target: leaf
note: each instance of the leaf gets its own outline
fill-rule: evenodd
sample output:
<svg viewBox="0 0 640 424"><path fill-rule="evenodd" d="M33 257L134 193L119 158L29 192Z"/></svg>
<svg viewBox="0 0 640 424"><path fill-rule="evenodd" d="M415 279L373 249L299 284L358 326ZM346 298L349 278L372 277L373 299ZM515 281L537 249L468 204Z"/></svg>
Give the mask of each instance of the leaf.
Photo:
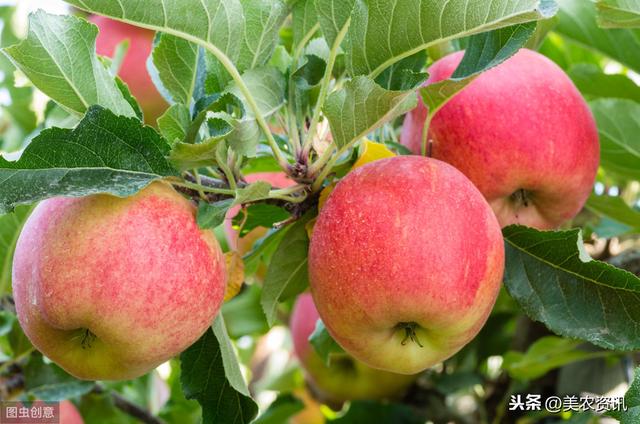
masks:
<svg viewBox="0 0 640 424"><path fill-rule="evenodd" d="M307 222L311 219L311 215L307 215L289 228L280 242L271 260L264 282L261 303L270 327L275 322L278 303L286 300L303 292L308 286L308 250L309 240L305 226Z"/></svg>
<svg viewBox="0 0 640 424"><path fill-rule="evenodd" d="M547 336L538 340L532 345L528 349L526 353L511 351L506 353L504 357L503 369L507 371L511 377L521 380L533 380L541 377L552 370L571 363L604 356L611 353L604 351L589 352L577 349L584 342L565 339L553 336Z"/></svg>
<svg viewBox="0 0 640 424"><path fill-rule="evenodd" d="M183 104L178 103L171 106L158 120L158 126L160 131L164 138L170 142L171 144L182 141L185 139L191 120L189 114L189 109Z"/></svg>
<svg viewBox="0 0 640 424"><path fill-rule="evenodd" d="M29 206L22 206L16 208L13 212L0 217L0 296L5 295L9 291L11 284L11 274L13 255L15 247L23 226L33 207Z"/></svg>
<svg viewBox="0 0 640 424"><path fill-rule="evenodd" d="M407 405L396 403L384 403L366 400L360 400L351 402L348 410L337 419L333 419L327 422L334 424L358 424L365 423L388 424L421 424L428 420L412 408Z"/></svg>
<svg viewBox="0 0 640 424"><path fill-rule="evenodd" d="M285 97L286 81L283 75L275 68L266 67L250 70L241 76L256 102L261 115L266 119L275 114L285 103ZM235 130L230 136L228 140L230 147L241 155L254 156L259 139L260 131L256 121L256 117L252 109L248 107L246 98L236 86L230 86L228 91L242 101L245 106L245 116L239 120Z"/></svg>
<svg viewBox="0 0 640 424"><path fill-rule="evenodd" d="M598 27L596 21L596 10L595 5L592 1L576 0L561 0L560 5L560 10L558 14L558 25L555 30L564 37L588 48L610 57L635 71L640 73L640 57L637 53L640 49L640 29L622 29L606 30Z"/></svg>
<svg viewBox="0 0 640 424"><path fill-rule="evenodd" d="M242 257L238 252L230 251L224 254L227 273L227 284L224 297L224 302L231 300L239 293L243 285L245 276L244 271L244 265Z"/></svg>
<svg viewBox="0 0 640 424"><path fill-rule="evenodd" d="M239 237L243 237L249 232L258 227L272 228L274 224L285 220L290 217L289 213L280 207L273 205L259 203L250 205L242 210L242 212L235 216L232 223L237 226L243 226Z"/></svg>
<svg viewBox="0 0 640 424"><path fill-rule="evenodd" d="M640 86L636 85L630 78L625 75L619 74L610 75L603 72L600 67L594 64L585 64L583 63L572 66L568 73L571 78L583 95L589 99L606 98L613 98L628 99L640 103Z"/></svg>
<svg viewBox="0 0 640 424"><path fill-rule="evenodd" d="M292 77L295 82L297 87L301 90L309 90L320 83L325 73L326 67L326 62L322 59L314 55L305 55L305 63L300 66L292 75Z"/></svg>
<svg viewBox="0 0 640 424"><path fill-rule="evenodd" d="M221 147L220 142L233 133L236 121L225 114L218 113L207 121L210 128L215 128L215 131L210 131L216 135L200 142L190 143L176 142L172 147L169 159L173 166L180 170L196 169L202 167L216 165L216 152Z"/></svg>
<svg viewBox="0 0 640 424"><path fill-rule="evenodd" d="M331 363L331 355L338 354L344 354L345 352L342 348L331 336L328 332L322 320L318 319L313 333L310 335L308 340L316 352L326 365L328 368Z"/></svg>
<svg viewBox="0 0 640 424"><path fill-rule="evenodd" d="M536 23L525 23L496 30L471 37L463 59L450 79L428 85L420 89L420 93L427 107L431 112L431 118L449 101L458 93L468 86L476 76L485 71L497 66L510 58L524 46L536 30Z"/></svg>
<svg viewBox="0 0 640 424"><path fill-rule="evenodd" d="M619 197L603 196L597 196L593 195L587 200L586 208L590 210L601 217L606 217L629 228L626 232L640 232L640 212L633 209L626 204L623 199ZM599 233L598 235L602 237Z"/></svg>
<svg viewBox="0 0 640 424"><path fill-rule="evenodd" d="M237 390L227 378L225 371L224 358L228 352L228 347L223 347L212 330L208 330L197 342L181 354L181 382L186 399L196 399L203 408L202 422L206 424L221 423L249 424L257 414L259 408L252 399L242 393L244 389L236 376L233 380L242 390ZM226 371L231 374L232 368Z"/></svg>
<svg viewBox="0 0 640 424"><path fill-rule="evenodd" d="M8 211L21 204L30 204L53 196L83 196L99 193L107 193L122 197L132 195L156 179L177 175L164 157L168 152L168 145L151 127L145 126L135 118L118 117L111 112L98 106L93 106L74 130L54 128L45 130L31 142L18 161L10 162L0 157L0 213Z"/></svg>
<svg viewBox="0 0 640 424"><path fill-rule="evenodd" d="M527 227L509 226L502 231L505 237L506 255L505 287L530 318L543 323L556 334L573 339L585 340L603 348L623 351L639 349L640 342L640 279L630 273L590 258L584 249L580 230L552 232L541 232Z"/></svg>
<svg viewBox="0 0 640 424"><path fill-rule="evenodd" d="M203 229L212 229L217 227L223 223L227 213L233 203L233 199L226 199L221 201L213 203L209 203L204 201L200 201L197 214L197 222L199 227Z"/></svg>
<svg viewBox="0 0 640 424"><path fill-rule="evenodd" d="M254 202L268 198L271 188L271 184L265 181L258 181L256 182L236 191L236 197L233 206L247 203Z"/></svg>
<svg viewBox="0 0 640 424"><path fill-rule="evenodd" d="M637 135L640 134L640 104L629 100L615 99L599 99L589 104L597 122L600 137L601 153L601 166L606 170L612 172L621 177L640 181L640 140Z"/></svg>
<svg viewBox="0 0 640 424"><path fill-rule="evenodd" d="M484 2L454 2L443 0L421 0L408 2L401 0L356 0L354 9L347 15L343 15L349 8L345 5L337 11L341 14L332 19L336 23L335 28L350 15L351 22L344 47L348 60L348 68L354 76L366 74L376 76L393 63L428 47L446 40L464 37L504 27L550 17L555 14L557 7L554 1L544 0L525 0L516 2L504 0L492 1L489 6ZM318 5L333 13L332 7L337 0L330 1L324 0ZM322 30L330 26L325 23Z"/></svg>
<svg viewBox="0 0 640 424"><path fill-rule="evenodd" d="M597 0L596 5L598 12L598 24L603 28L640 28L640 0Z"/></svg>
<svg viewBox="0 0 640 424"><path fill-rule="evenodd" d="M640 419L640 367L636 367L634 374L634 377L632 382L624 397L624 404L628 409L625 411L612 411L605 414L614 418L620 421L620 424L636 424Z"/></svg>
<svg viewBox="0 0 640 424"><path fill-rule="evenodd" d="M250 397L248 386L241 372L236 354L226 329L223 316L219 314L216 318L212 326L213 332L220 347L220 352L227 380L232 387L238 392L245 396Z"/></svg>
<svg viewBox="0 0 640 424"><path fill-rule="evenodd" d="M406 91L391 91L383 89L370 78L361 76L346 83L344 88L331 94L326 101L324 112L330 123L334 141L339 148L346 146L357 140L364 137L387 122L415 108L417 104L417 97L414 90L418 86Z"/></svg>
<svg viewBox="0 0 640 424"><path fill-rule="evenodd" d="M198 73L199 49L197 45L185 40L169 34L158 34L155 41L152 56L152 62L156 69L162 86L174 103L180 103L184 105L190 105L195 92Z"/></svg>
<svg viewBox="0 0 640 424"><path fill-rule="evenodd" d="M155 0L152 5L146 0L131 0L116 2L100 0L66 0L66 2L83 10L107 16L133 24L140 23L151 29L186 39L203 47L210 51L218 51L232 61L240 72L264 65L269 59L277 43L280 26L288 14L288 9L284 0L182 0L178 2L167 0Z"/></svg>
<svg viewBox="0 0 640 424"><path fill-rule="evenodd" d="M375 80L380 86L388 90L407 90L415 87L425 81L428 76L422 72L427 62L427 58L426 51L421 51L413 55L403 59L395 63L383 71Z"/></svg>
<svg viewBox="0 0 640 424"><path fill-rule="evenodd" d="M81 115L85 113L90 106L98 104L111 110L116 114L131 117L136 117L134 110L124 98L113 77L97 57L95 51L95 42L98 32L97 27L83 19L73 16L50 15L41 10L30 15L28 37L20 43L3 50L17 67L27 76L34 85L69 111Z"/></svg>
<svg viewBox="0 0 640 424"><path fill-rule="evenodd" d="M358 159L352 168L352 170L378 160L397 156L383 144L371 141L372 140L365 139L360 148L360 154ZM325 202L328 195L322 200L322 196L325 190L331 186L329 186L324 189L320 199L321 203Z"/></svg>
<svg viewBox="0 0 640 424"><path fill-rule="evenodd" d="M280 424L290 422L289 419L306 407L303 402L290 394L286 394L278 397L269 407L253 424Z"/></svg>
<svg viewBox="0 0 640 424"><path fill-rule="evenodd" d="M293 49L297 48L303 40L314 28L317 23L318 25L318 16L316 10L316 0L299 0L295 2L292 11L292 20L293 42Z"/></svg>
<svg viewBox="0 0 640 424"><path fill-rule="evenodd" d="M222 307L222 312L229 335L235 339L249 335L264 334L269 330L269 326L266 321L264 313L260 304L260 299L261 289L256 285L247 286L240 294L228 302L224 303Z"/></svg>
<svg viewBox="0 0 640 424"><path fill-rule="evenodd" d="M90 381L84 381L78 380L68 374L54 363L44 363L41 353L32 353L24 369L25 388L29 394L43 401L60 401L71 398L80 396L91 391L95 383Z"/></svg>

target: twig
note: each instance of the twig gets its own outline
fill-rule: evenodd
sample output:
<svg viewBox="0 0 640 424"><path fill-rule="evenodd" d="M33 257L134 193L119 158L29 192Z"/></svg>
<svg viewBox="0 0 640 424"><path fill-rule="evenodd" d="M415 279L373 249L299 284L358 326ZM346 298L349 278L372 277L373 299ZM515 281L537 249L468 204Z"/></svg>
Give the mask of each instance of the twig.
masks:
<svg viewBox="0 0 640 424"><path fill-rule="evenodd" d="M163 424L165 422L154 416L147 410L131 402L115 391L109 391L108 393L111 397L116 407L128 415L137 419L146 424ZM96 384L91 392L98 394L104 394L108 392L101 386Z"/></svg>

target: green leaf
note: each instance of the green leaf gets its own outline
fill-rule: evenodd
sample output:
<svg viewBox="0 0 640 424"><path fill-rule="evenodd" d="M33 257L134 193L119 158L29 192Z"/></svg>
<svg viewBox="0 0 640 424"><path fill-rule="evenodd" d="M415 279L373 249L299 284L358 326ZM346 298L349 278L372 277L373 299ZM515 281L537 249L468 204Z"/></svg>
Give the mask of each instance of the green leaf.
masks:
<svg viewBox="0 0 640 424"><path fill-rule="evenodd" d="M278 303L293 297L303 292L308 286L308 249L309 241L306 224L311 219L311 215L307 215L289 228L280 242L271 260L264 283L261 303L270 327L275 322Z"/></svg>
<svg viewBox="0 0 640 424"><path fill-rule="evenodd" d="M597 196L593 195L587 200L586 208L590 210L600 217L606 217L616 222L629 228L627 232L640 233L640 212L635 210L628 206L622 198L609 196ZM599 233L598 235L602 237Z"/></svg>
<svg viewBox="0 0 640 424"><path fill-rule="evenodd" d="M229 335L234 339L249 335L263 334L270 330L260 303L261 289L255 284L246 287L241 293L229 301L224 303L222 307L222 312Z"/></svg>
<svg viewBox="0 0 640 424"><path fill-rule="evenodd" d="M285 220L290 217L290 214L282 208L274 205L258 203L256 204L250 205L233 218L233 224L238 226L242 225L242 231L239 237L243 237L249 232L258 227L272 228L274 224Z"/></svg>
<svg viewBox="0 0 640 424"><path fill-rule="evenodd" d="M365 423L388 424L421 424L428 420L412 408L407 405L396 403L384 403L373 401L352 401L346 413L335 419L327 422L334 424L358 424Z"/></svg>
<svg viewBox="0 0 640 424"><path fill-rule="evenodd" d="M191 143L176 142L173 146L170 154L169 159L173 166L180 170L185 170L209 166L213 166L216 162L216 153L220 146L220 142L233 133L237 121L225 114L218 113L208 119L209 127L215 129L215 135L203 141L191 144Z"/></svg>
<svg viewBox="0 0 640 424"><path fill-rule="evenodd" d="M145 126L135 118L118 117L111 112L98 106L93 106L74 130L54 128L45 130L31 142L18 161L10 162L0 157L0 213L8 211L21 204L30 204L53 196L83 196L99 193L108 193L122 197L132 195L157 179L177 175L164 157L168 152L168 145L151 127Z"/></svg>
<svg viewBox="0 0 640 424"><path fill-rule="evenodd" d="M237 205L254 202L268 198L270 193L271 188L271 184L265 181L258 181L252 184L251 184L244 188L236 190L236 197L233 203L234 206Z"/></svg>
<svg viewBox="0 0 640 424"><path fill-rule="evenodd" d="M280 424L288 422L290 418L305 408L304 403L295 397L289 394L285 394L278 397L269 407L253 424Z"/></svg>
<svg viewBox="0 0 640 424"><path fill-rule="evenodd" d="M426 80L428 76L422 72L427 62L427 56L425 51L421 51L398 62L389 67L375 79L376 83L387 90L408 90L421 84Z"/></svg>
<svg viewBox="0 0 640 424"><path fill-rule="evenodd" d="M429 85L420 89L421 96L431 113L431 117L458 93L471 83L477 75L506 61L521 49L535 32L536 23L525 23L496 30L471 37L463 59L450 79Z"/></svg>
<svg viewBox="0 0 640 424"><path fill-rule="evenodd" d="M596 21L596 10L595 5L592 1L576 0L564 0L560 2L559 23L555 30L564 37L590 49L594 50L615 60L640 73L640 57L637 53L640 49L640 29L622 29L606 30L598 27Z"/></svg>
<svg viewBox="0 0 640 424"><path fill-rule="evenodd" d="M503 367L509 374L513 378L521 380L533 380L542 376L552 370L568 364L589 359L610 355L610 352L603 351L589 352L578 349L584 342L565 339L553 336L547 336L538 340L532 345L528 349L526 353L512 351L505 353Z"/></svg>
<svg viewBox="0 0 640 424"><path fill-rule="evenodd" d="M11 281L11 274L13 255L17 241L23 226L33 207L31 206L23 206L15 208L14 212L0 216L0 297L9 292Z"/></svg>
<svg viewBox="0 0 640 424"><path fill-rule="evenodd" d="M226 329L223 316L219 313L212 326L213 332L219 345L226 377L230 385L239 393L247 397L250 397L248 386L241 372L236 354Z"/></svg>
<svg viewBox="0 0 640 424"><path fill-rule="evenodd" d="M614 418L620 421L620 424L635 424L639 422L640 418L640 367L636 367L634 374L634 377L632 382L624 397L624 404L628 409L625 411L616 411L608 412L606 415Z"/></svg>
<svg viewBox="0 0 640 424"><path fill-rule="evenodd" d="M634 275L605 263L592 260L584 249L580 230L544 232L522 226L509 226L502 231L505 237L506 257L505 286L510 294L520 305L526 314L534 320L542 322L554 333L568 338L584 340L607 349L626 351L640 348L640 279Z"/></svg>
<svg viewBox="0 0 640 424"><path fill-rule="evenodd" d="M203 47L210 51L217 51L232 61L240 72L264 65L269 60L277 42L280 27L289 12L284 0L182 0L178 2L167 0L156 0L152 5L146 0L128 0L124 2L118 2L99 0L66 0L66 2L83 10L118 19L133 24L140 23L151 29L186 39Z"/></svg>
<svg viewBox="0 0 640 424"><path fill-rule="evenodd" d="M159 34L156 39L152 54L152 59L162 85L174 103L180 103L184 105L190 105L194 95L198 73L199 49L197 45L185 40L169 34Z"/></svg>
<svg viewBox="0 0 640 424"><path fill-rule="evenodd" d="M327 367L329 367L331 363L331 355L340 354L344 354L345 352L342 348L331 336L328 332L322 320L318 318L314 331L309 337L309 341L318 355L323 360Z"/></svg>
<svg viewBox="0 0 640 424"><path fill-rule="evenodd" d="M571 78L583 95L589 99L606 98L613 98L628 99L640 103L640 86L636 85L629 77L621 74L608 75L603 72L600 67L594 64L577 64L570 68L568 73Z"/></svg>
<svg viewBox="0 0 640 424"><path fill-rule="evenodd" d="M635 180L640 180L640 140L638 136L640 132L640 104L629 100L617 99L602 99L589 103L596 120L600 136L601 154L601 165L604 169L624 178Z"/></svg>
<svg viewBox="0 0 640 424"><path fill-rule="evenodd" d="M346 83L344 88L331 94L327 99L324 109L325 114L329 120L334 141L339 148L346 146L366 136L370 133L396 117L406 113L417 106L417 97L414 90L418 85L407 91L393 91L385 90L368 77L360 76Z"/></svg>
<svg viewBox="0 0 640 424"><path fill-rule="evenodd" d="M182 141L185 139L191 121L188 108L183 104L178 103L171 106L158 120L158 126L160 131L164 138L172 144Z"/></svg>
<svg viewBox="0 0 640 424"><path fill-rule="evenodd" d="M222 224L229 209L233 203L233 199L228 199L212 203L200 201L197 214L197 222L199 227L203 229L212 229Z"/></svg>
<svg viewBox="0 0 640 424"><path fill-rule="evenodd" d="M321 81L325 73L326 67L326 62L322 59L314 55L305 55L305 61L292 75L292 77L299 89L304 90L308 90L318 85Z"/></svg>
<svg viewBox="0 0 640 424"><path fill-rule="evenodd" d="M253 400L235 389L226 378L223 355L223 348L212 330L208 330L197 342L181 354L181 382L186 399L196 399L202 407L203 412L202 421L207 424L220 423L249 424L257 414L258 407Z"/></svg>
<svg viewBox="0 0 640 424"><path fill-rule="evenodd" d="M275 114L285 103L285 97L286 81L283 74L274 67L263 67L248 71L241 76L252 95L262 116L266 119ZM255 113L248 107L246 98L236 86L232 86L227 90L243 102L245 113L243 118L239 119L234 131L228 139L230 147L240 155L254 156L261 135L256 119Z"/></svg>
<svg viewBox="0 0 640 424"><path fill-rule="evenodd" d="M484 2L454 2L443 0L422 0L409 2L401 0L358 0L350 14L351 22L344 47L348 60L348 67L354 76L366 74L376 76L393 63L428 47L444 41L468 36L508 26L551 17L555 14L557 7L554 1L544 0L527 0L515 2L504 0L493 1L489 6ZM336 28L349 15L340 15L333 19L336 23ZM320 2L329 4L322 6L330 8L337 0ZM345 4L344 11L349 8Z"/></svg>
<svg viewBox="0 0 640 424"><path fill-rule="evenodd" d="M296 49L303 40L315 26L318 22L318 15L316 11L316 0L299 0L295 2L292 12L293 45Z"/></svg>
<svg viewBox="0 0 640 424"><path fill-rule="evenodd" d="M598 22L601 27L606 28L640 28L640 0L597 0L596 5L598 12Z"/></svg>
<svg viewBox="0 0 640 424"><path fill-rule="evenodd" d="M80 396L91 391L95 383L90 381L84 381L78 380L68 374L54 363L45 363L41 354L36 352L30 355L29 360L24 368L25 388L29 394L43 401L60 401L71 398Z"/></svg>
<svg viewBox="0 0 640 424"><path fill-rule="evenodd" d="M50 15L41 10L30 15L28 37L21 43L3 50L13 62L31 81L38 88L69 111L82 115L90 106L98 104L111 110L116 114L131 117L136 117L134 110L124 98L113 77L97 57L95 51L95 42L98 32L97 27L83 19L73 16Z"/></svg>

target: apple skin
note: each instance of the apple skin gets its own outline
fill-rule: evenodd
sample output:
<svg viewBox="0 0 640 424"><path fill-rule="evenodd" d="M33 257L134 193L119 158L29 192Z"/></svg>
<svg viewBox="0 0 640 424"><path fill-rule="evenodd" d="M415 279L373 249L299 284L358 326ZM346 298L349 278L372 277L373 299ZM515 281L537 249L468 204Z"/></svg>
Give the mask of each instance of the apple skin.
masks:
<svg viewBox="0 0 640 424"><path fill-rule="evenodd" d="M69 399L61 402L59 406L60 416L59 424L84 424L84 421L81 415L73 403Z"/></svg>
<svg viewBox="0 0 640 424"><path fill-rule="evenodd" d="M107 195L95 195L79 198L53 198L39 204L28 219L18 240L13 263L13 289L19 323L35 347L75 377L90 380L115 380L132 379L142 375L186 349L207 330L221 306L226 284L225 266L221 250L212 232L199 230L195 218L195 208L168 184L156 182L132 197L123 198Z"/></svg>
<svg viewBox="0 0 640 424"><path fill-rule="evenodd" d="M418 156L401 156L370 163L351 172L337 184L320 213L310 242L309 259L310 286L316 306L330 334L348 353L371 367L402 374L416 374L450 357L476 336L488 317L498 295L504 268L504 249L502 233L496 218L483 196L463 174L444 162ZM416 338L407 337L413 332Z"/></svg>
<svg viewBox="0 0 640 424"><path fill-rule="evenodd" d="M290 326L296 355L299 359L312 386L322 397L339 404L349 400L355 400L382 399L402 395L418 376L396 374L371 368L363 363L345 355L333 357L329 368L316 352L308 340L315 328L319 315L310 293L303 293L298 297L294 306L290 320Z"/></svg>
<svg viewBox="0 0 640 424"><path fill-rule="evenodd" d="M520 224L541 229L554 229L571 219L581 210L593 187L599 163L600 150L596 124L587 104L568 76L553 62L537 52L523 49L504 63L482 74L438 112L431 122L429 136L433 143L431 147L432 157L448 162L460 170L475 184L488 200L502 225ZM421 99L418 107L407 115L400 141L416 154L420 154L423 130L427 110ZM456 52L431 65L428 84L445 80L451 76L462 59L464 52ZM520 189L525 191L526 201L522 198Z"/></svg>
<svg viewBox="0 0 640 424"><path fill-rule="evenodd" d="M145 121L149 124L155 125L157 118L161 116L168 106L166 101L156 88L148 72L146 62L152 51L154 35L153 31L131 25L102 16L92 15L88 19L99 27L100 31L96 41L97 53L103 56L113 57L116 48L123 40L129 40L129 47L118 74L129 88L143 110Z"/></svg>

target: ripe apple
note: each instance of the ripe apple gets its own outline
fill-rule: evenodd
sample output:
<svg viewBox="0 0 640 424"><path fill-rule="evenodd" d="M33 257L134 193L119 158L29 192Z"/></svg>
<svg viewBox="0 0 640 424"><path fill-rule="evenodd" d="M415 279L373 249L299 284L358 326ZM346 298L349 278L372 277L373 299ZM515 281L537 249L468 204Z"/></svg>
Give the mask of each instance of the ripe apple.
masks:
<svg viewBox="0 0 640 424"><path fill-rule="evenodd" d="M237 230L233 229L233 218L240 212L240 207L236 206L228 211L225 220L225 232L228 244L231 249L239 252L242 256L251 251L255 242L266 235L268 228L262 227L257 227L248 232L244 237L240 238ZM297 183L291 179L283 172L260 172L256 173L245 175L245 180L250 184L259 181L265 181L271 184L275 188L286 188L294 185Z"/></svg>
<svg viewBox="0 0 640 424"><path fill-rule="evenodd" d="M26 222L17 244L13 265L13 289L19 323L35 347L75 377L90 380L116 380L136 378L178 354L198 339L211 324L221 305L226 283L223 254L212 232L199 230L195 218L195 208L168 184L156 182L132 197L120 198L108 195L95 195L79 198L53 198L40 203Z"/></svg>
<svg viewBox="0 0 640 424"><path fill-rule="evenodd" d="M477 335L491 311L500 288L504 267L504 246L500 227L490 207L477 189L463 174L444 162L418 156L402 156L369 163L351 172L337 184L320 213L311 238L309 256L309 272L311 291L320 315L330 334L351 355L372 367L396 373L415 374L450 357Z"/></svg>
<svg viewBox="0 0 640 424"><path fill-rule="evenodd" d="M338 404L348 400L381 399L401 395L412 384L416 377L392 373L371 368L363 363L352 358L348 355L337 355L333 357L330 366L327 366L308 341L315 328L319 315L310 293L303 293L298 297L290 319L290 326L296 355L299 359L312 386L323 398Z"/></svg>
<svg viewBox="0 0 640 424"><path fill-rule="evenodd" d="M502 225L521 224L542 229L556 228L573 217L581 210L593 187L599 162L599 148L598 133L592 114L580 93L566 74L550 60L536 52L524 49L504 63L482 74L437 113L430 124L429 138L433 143L431 147L432 157L448 162L460 170L475 184L488 200ZM423 129L427 111L421 100L419 106L407 115L400 140L415 153L420 154ZM463 52L457 52L438 61L430 67L428 84L445 80L451 76L463 57Z"/></svg>
<svg viewBox="0 0 640 424"><path fill-rule="evenodd" d="M134 96L138 101L144 113L145 122L149 124L155 124L156 120L167 109L167 103L155 87L147 70L146 62L152 51L154 32L143 28L138 27L97 15L93 15L88 20L97 25L100 31L96 41L97 53L104 56L113 57L116 47L124 40L129 40L129 48L120 68L119 75L128 86Z"/></svg>
<svg viewBox="0 0 640 424"><path fill-rule="evenodd" d="M60 403L59 407L60 415L59 420L60 424L84 424L84 420L73 403L69 400L65 400Z"/></svg>

